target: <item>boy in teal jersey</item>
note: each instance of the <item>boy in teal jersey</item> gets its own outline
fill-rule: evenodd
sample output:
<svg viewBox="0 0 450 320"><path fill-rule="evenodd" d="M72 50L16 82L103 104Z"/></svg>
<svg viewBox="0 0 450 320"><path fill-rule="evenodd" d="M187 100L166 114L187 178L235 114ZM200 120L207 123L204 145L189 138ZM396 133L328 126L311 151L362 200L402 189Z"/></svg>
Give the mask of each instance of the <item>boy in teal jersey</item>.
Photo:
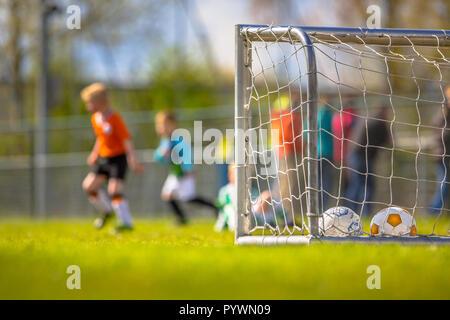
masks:
<svg viewBox="0 0 450 320"><path fill-rule="evenodd" d="M171 136L177 125L177 121L175 115L169 111L160 111L155 118L155 128L157 133L161 138L159 145L154 153L154 159L159 163L169 166L169 174L163 186L161 194L162 199L168 203L177 217L178 224L186 224L187 220L186 216L179 204L179 201L199 204L211 208L217 217L218 209L214 204L196 195L195 186L195 177L192 165L190 147L180 138L172 141ZM181 161L174 161L172 151L176 148L181 151L175 154L181 158Z"/></svg>

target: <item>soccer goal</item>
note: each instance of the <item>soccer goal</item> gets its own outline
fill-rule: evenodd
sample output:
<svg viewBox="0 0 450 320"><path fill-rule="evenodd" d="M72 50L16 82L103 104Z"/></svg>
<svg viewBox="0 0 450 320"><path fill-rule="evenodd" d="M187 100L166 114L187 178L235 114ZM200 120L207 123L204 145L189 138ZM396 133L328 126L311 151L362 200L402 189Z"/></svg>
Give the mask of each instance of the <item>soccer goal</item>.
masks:
<svg viewBox="0 0 450 320"><path fill-rule="evenodd" d="M450 189L450 120L450 31L438 30L375 29L247 25L236 25L235 122L236 227L235 244L306 244L317 241L338 241L428 243L450 243L449 231ZM325 211L335 207L345 208L345 215L335 209L331 227L341 232L327 233ZM410 224L407 233L395 233L407 219ZM383 211L393 206L397 213L392 215ZM362 226L357 233L350 232L355 225ZM385 220L372 218L385 213Z"/></svg>

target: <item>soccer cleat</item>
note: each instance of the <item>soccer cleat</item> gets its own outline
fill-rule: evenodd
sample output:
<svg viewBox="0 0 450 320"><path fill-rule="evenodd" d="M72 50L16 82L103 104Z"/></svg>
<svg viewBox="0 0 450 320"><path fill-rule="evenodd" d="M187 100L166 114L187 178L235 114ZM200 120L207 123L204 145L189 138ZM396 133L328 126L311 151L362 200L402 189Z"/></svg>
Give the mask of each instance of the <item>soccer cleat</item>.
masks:
<svg viewBox="0 0 450 320"><path fill-rule="evenodd" d="M188 220L185 218L180 218L176 220L176 225L181 226L188 224Z"/></svg>
<svg viewBox="0 0 450 320"><path fill-rule="evenodd" d="M107 214L102 214L102 216L94 220L94 227L98 230L102 228L106 225L107 221L111 219L113 215L112 213L105 213Z"/></svg>
<svg viewBox="0 0 450 320"><path fill-rule="evenodd" d="M133 227L132 226L121 224L123 225L119 225L114 228L113 231L114 234L123 233L123 232L132 231L133 229Z"/></svg>

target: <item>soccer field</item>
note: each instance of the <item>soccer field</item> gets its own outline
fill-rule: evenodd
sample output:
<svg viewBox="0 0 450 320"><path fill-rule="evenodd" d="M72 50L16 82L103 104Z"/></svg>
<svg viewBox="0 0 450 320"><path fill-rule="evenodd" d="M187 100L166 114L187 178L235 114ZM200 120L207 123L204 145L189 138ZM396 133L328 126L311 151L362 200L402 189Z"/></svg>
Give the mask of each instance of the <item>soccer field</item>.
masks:
<svg viewBox="0 0 450 320"><path fill-rule="evenodd" d="M12 220L3 220L0 224L0 299L450 299L450 278L447 269L450 263L450 246L424 246L345 244L315 244L310 246L270 247L243 247L233 246L233 233L215 233L212 229L212 221L195 221L187 227L175 227L169 220L137 220L135 232L115 236L107 230L94 231L90 220L69 220L40 222ZM66 270L69 265L78 265L81 270L81 290L66 289ZM366 283L369 276L366 271L369 265L378 265L381 271L381 290L368 290Z"/></svg>

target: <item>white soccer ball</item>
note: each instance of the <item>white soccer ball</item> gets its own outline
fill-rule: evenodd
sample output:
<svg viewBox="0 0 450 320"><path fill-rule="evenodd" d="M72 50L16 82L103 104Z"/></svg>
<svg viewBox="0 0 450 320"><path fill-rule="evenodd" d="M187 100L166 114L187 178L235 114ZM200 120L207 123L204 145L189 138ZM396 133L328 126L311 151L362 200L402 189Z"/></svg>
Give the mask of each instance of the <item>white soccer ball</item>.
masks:
<svg viewBox="0 0 450 320"><path fill-rule="evenodd" d="M328 236L357 236L362 234L362 226L360 218L354 211L346 207L339 206L331 208L324 212L322 216L319 220L319 230L321 235Z"/></svg>
<svg viewBox="0 0 450 320"><path fill-rule="evenodd" d="M389 207L378 212L372 219L370 227L370 234L377 236L410 236L417 233L417 228L415 220L413 216L406 210L399 207Z"/></svg>

